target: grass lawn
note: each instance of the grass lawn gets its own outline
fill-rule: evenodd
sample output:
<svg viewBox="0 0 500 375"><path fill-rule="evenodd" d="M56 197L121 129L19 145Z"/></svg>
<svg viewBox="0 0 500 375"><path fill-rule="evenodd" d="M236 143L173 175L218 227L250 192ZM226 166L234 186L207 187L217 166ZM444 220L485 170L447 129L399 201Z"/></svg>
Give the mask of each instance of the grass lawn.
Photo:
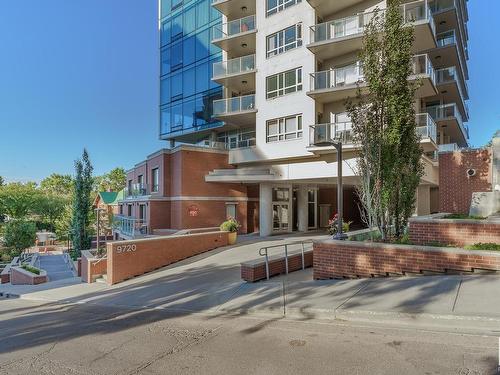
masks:
<svg viewBox="0 0 500 375"><path fill-rule="evenodd" d="M500 251L500 244L494 243L479 243L472 245L468 245L464 247L465 249L470 250L477 250L496 251Z"/></svg>

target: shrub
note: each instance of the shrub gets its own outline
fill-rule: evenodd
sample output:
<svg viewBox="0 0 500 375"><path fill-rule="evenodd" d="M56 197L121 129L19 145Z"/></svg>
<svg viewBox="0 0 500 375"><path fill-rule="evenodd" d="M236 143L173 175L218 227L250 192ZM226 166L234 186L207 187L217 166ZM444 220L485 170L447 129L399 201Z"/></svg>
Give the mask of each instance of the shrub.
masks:
<svg viewBox="0 0 500 375"><path fill-rule="evenodd" d="M465 246L465 249L472 250L479 250L496 251L500 251L500 244L494 243L476 243L476 244Z"/></svg>
<svg viewBox="0 0 500 375"><path fill-rule="evenodd" d="M40 271L39 269L26 264L24 264L20 267L23 269L34 274L39 275L40 275Z"/></svg>
<svg viewBox="0 0 500 375"><path fill-rule="evenodd" d="M329 226L328 231L330 235L334 235L337 234L338 230L338 214L334 214L329 220ZM342 225L342 229L343 233L349 232L350 226L352 223L352 221L347 222L343 221Z"/></svg>
<svg viewBox="0 0 500 375"><path fill-rule="evenodd" d="M473 220L483 220L487 219L485 217L472 215L472 216L465 214L451 214L444 217L445 219L449 219L468 220L466 219Z"/></svg>
<svg viewBox="0 0 500 375"><path fill-rule="evenodd" d="M240 224L235 219L230 217L224 222L220 225L220 230L223 231L233 232L237 232L240 227Z"/></svg>
<svg viewBox="0 0 500 375"><path fill-rule="evenodd" d="M34 245L35 241L36 233L36 227L34 223L28 221L22 220L13 220L8 222L5 226L5 230L4 243L7 248L12 248L11 255L16 256L24 250Z"/></svg>

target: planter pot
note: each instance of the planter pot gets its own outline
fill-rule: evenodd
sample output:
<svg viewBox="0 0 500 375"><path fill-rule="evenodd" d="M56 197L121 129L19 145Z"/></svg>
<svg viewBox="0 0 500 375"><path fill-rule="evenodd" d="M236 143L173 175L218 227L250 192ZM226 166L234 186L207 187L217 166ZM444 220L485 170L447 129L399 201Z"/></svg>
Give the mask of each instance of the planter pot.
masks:
<svg viewBox="0 0 500 375"><path fill-rule="evenodd" d="M234 245L236 243L237 237L237 232L230 232L228 235L228 244L230 245Z"/></svg>

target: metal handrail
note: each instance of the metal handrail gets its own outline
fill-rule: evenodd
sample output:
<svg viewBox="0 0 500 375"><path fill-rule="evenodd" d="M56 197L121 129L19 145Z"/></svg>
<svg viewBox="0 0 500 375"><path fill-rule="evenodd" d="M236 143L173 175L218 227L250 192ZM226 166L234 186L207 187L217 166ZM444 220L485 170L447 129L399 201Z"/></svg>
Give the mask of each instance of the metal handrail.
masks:
<svg viewBox="0 0 500 375"><path fill-rule="evenodd" d="M304 251L305 253L304 245L307 243L313 243L313 240L309 239L308 240L300 241L289 243L283 244L264 247L259 249L259 256L265 256L266 272L266 279L268 280L270 279L269 262L269 254L268 250L270 249L284 247L285 255L285 271L287 275L289 273L288 256L288 246L297 245L301 245L301 251L302 269L305 270L305 260Z"/></svg>

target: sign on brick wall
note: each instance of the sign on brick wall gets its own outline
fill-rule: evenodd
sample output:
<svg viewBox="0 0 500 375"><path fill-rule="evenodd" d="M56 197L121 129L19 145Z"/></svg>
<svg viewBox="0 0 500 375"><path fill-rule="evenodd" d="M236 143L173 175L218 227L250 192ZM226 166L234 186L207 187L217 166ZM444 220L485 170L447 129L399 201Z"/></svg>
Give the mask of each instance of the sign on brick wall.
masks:
<svg viewBox="0 0 500 375"><path fill-rule="evenodd" d="M188 215L191 217L195 217L199 215L199 211L200 211L198 206L196 205L190 205L188 208Z"/></svg>

